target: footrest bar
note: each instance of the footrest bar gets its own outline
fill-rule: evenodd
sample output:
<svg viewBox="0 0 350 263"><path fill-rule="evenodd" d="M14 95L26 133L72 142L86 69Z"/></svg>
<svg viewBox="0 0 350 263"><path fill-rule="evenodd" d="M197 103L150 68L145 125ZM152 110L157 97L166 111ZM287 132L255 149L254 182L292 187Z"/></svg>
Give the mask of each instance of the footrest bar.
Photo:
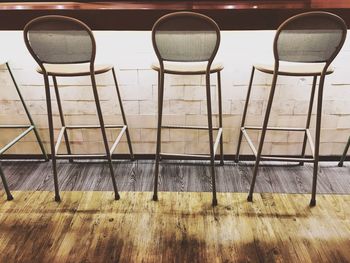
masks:
<svg viewBox="0 0 350 263"><path fill-rule="evenodd" d="M5 129L9 128L14 129L19 128L17 129L24 128L28 128L32 127L32 125L28 125L28 124L26 125L0 125L0 129Z"/></svg>
<svg viewBox="0 0 350 263"><path fill-rule="evenodd" d="M55 145L55 155L58 155L58 152L63 136L66 129L66 127L62 127L59 133L57 141Z"/></svg>
<svg viewBox="0 0 350 263"><path fill-rule="evenodd" d="M315 148L312 137L310 133L309 129L306 130L307 140L308 141L312 154L313 158L315 158Z"/></svg>
<svg viewBox="0 0 350 263"><path fill-rule="evenodd" d="M101 126L99 125L68 125L70 126L66 126L65 125L66 129L92 129L101 128ZM126 125L106 125L103 127L108 128L122 128Z"/></svg>
<svg viewBox="0 0 350 263"><path fill-rule="evenodd" d="M97 125L92 125L82 126L78 125L80 126L63 126L60 131L58 137L57 141L55 145L55 154L57 158L67 158L76 157L80 158L87 157L89 158L94 157L104 157L108 156L104 154L92 155L86 154L88 155L80 155L70 154L72 155L64 154L58 154L59 148L63 138L63 136L66 131L66 129L71 129L92 128L101 128L101 126ZM128 126L124 125L105 125L105 128L121 128L123 129L119 132L118 136L110 149L110 155L114 152L122 137Z"/></svg>
<svg viewBox="0 0 350 263"><path fill-rule="evenodd" d="M110 154L112 155L120 141L123 135L127 128L127 126L124 126L121 131L120 131L118 136L115 141L110 150Z"/></svg>
<svg viewBox="0 0 350 263"><path fill-rule="evenodd" d="M106 157L104 158L108 157L104 154L60 154L56 155L57 160L58 159L62 159L77 158L97 158Z"/></svg>
<svg viewBox="0 0 350 263"><path fill-rule="evenodd" d="M34 126L30 125L29 127L27 126L28 128L19 135L16 137L9 143L2 148L0 150L0 155L7 151L9 149L16 143L29 133L31 131L34 129Z"/></svg>
<svg viewBox="0 0 350 263"><path fill-rule="evenodd" d="M222 130L223 132L222 128L219 128L217 136L215 141L214 145L213 149L214 147L214 157L216 154L217 148L219 144L222 134Z"/></svg>
<svg viewBox="0 0 350 263"><path fill-rule="evenodd" d="M164 125L162 126L161 127L161 128L174 129L194 129L205 130L209 130L209 128L205 126L190 126L174 125ZM213 127L213 130L219 130L219 127Z"/></svg>
<svg viewBox="0 0 350 263"><path fill-rule="evenodd" d="M257 157L257 151L247 132L243 126L241 129L241 130L244 136L247 141L249 146L251 149L255 157Z"/></svg>
<svg viewBox="0 0 350 263"><path fill-rule="evenodd" d="M288 131L304 131L304 132L308 129L304 128L300 128L286 127L267 127L267 130L271 130ZM240 129L245 129L249 130L247 129L254 130L262 130L262 127L254 126L247 126L243 127Z"/></svg>

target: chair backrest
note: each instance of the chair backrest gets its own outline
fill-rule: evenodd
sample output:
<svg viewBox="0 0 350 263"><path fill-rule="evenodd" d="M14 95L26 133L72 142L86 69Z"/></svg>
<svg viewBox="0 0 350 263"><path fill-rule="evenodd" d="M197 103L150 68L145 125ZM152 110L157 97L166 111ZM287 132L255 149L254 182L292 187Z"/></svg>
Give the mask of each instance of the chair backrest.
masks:
<svg viewBox="0 0 350 263"><path fill-rule="evenodd" d="M201 14L190 12L175 12L161 17L154 25L152 31L152 40L154 49L159 60L163 61L186 62L209 61L213 60L217 52L220 42L220 30L217 24L210 18Z"/></svg>
<svg viewBox="0 0 350 263"><path fill-rule="evenodd" d="M285 21L277 30L274 42L274 54L276 60L292 62L317 63L320 62L330 64L339 52L343 45L346 37L347 28L345 23L339 16L326 12L309 12L294 16Z"/></svg>
<svg viewBox="0 0 350 263"><path fill-rule="evenodd" d="M70 17L49 15L49 16L38 17L27 24L24 29L24 38L26 46L36 61L41 65L44 63L55 64L89 63L94 63L96 52L96 46L94 37L90 28L82 22L76 19Z"/></svg>

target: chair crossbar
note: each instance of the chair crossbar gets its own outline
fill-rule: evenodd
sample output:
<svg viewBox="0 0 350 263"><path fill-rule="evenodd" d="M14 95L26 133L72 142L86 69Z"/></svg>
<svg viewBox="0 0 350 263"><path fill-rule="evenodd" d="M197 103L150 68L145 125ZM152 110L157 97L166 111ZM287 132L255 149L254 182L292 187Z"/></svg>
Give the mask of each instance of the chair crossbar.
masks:
<svg viewBox="0 0 350 263"><path fill-rule="evenodd" d="M99 158L103 157L105 158L108 156L105 154L56 154L56 158L58 159L62 159L77 158L83 159L94 158Z"/></svg>
<svg viewBox="0 0 350 263"><path fill-rule="evenodd" d="M166 153L162 152L164 153L160 153L160 156L165 157L170 157L168 158L175 157L189 157L203 159L210 159L210 155L204 154L186 154L170 153ZM214 157L216 153L216 151L217 150L220 140L220 139L222 135L222 128L219 128L218 133L215 140L214 145Z"/></svg>
<svg viewBox="0 0 350 263"><path fill-rule="evenodd" d="M164 125L162 126L161 127L161 128L174 129L192 129L205 130L209 130L209 128L205 126L190 126L174 125ZM211 129L215 130L219 130L221 128L217 127L214 127Z"/></svg>
<svg viewBox="0 0 350 263"><path fill-rule="evenodd" d="M67 129L94 129L101 128L101 126L99 125L65 125L67 126L63 126ZM103 126L107 129L108 128L116 128L114 129L121 128L122 128L126 125L105 125Z"/></svg>
<svg viewBox="0 0 350 263"><path fill-rule="evenodd" d="M7 151L8 150L19 141L24 137L31 131L35 128L34 127L33 125L28 125L25 127L18 127L21 128L28 128L16 137L10 142L2 148L0 150L0 155Z"/></svg>
<svg viewBox="0 0 350 263"><path fill-rule="evenodd" d="M303 130L306 133L308 142L312 153L312 158L305 158L299 157L301 158L295 157L280 157L265 155L261 155L261 159L264 160L277 161L308 162L314 162L315 160L315 147L312 138L311 134L308 128L292 128L288 131L299 131ZM247 127L242 127L241 129L242 133L247 141L247 142L255 157L257 157L257 150L249 135L247 131ZM262 128L258 127L254 127L254 130L259 130ZM269 128L266 130L282 130L280 129L273 129ZM284 127L282 131L286 131L286 127L285 129Z"/></svg>
<svg viewBox="0 0 350 263"><path fill-rule="evenodd" d="M87 127L90 128L100 128L100 126L98 125L89 125L87 126L63 126L60 130L57 141L55 145L55 155L59 158L67 158L78 157L83 158L84 156L89 158L94 157L107 157L107 155L105 154L60 154L58 153L64 134L65 133L67 129L79 129L77 128L83 129ZM109 151L111 155L115 150L121 139L123 135L126 131L127 129L127 125L106 125L103 127L108 128L121 128L121 131L119 132L117 137ZM93 126L95 127L90 127Z"/></svg>
<svg viewBox="0 0 350 263"><path fill-rule="evenodd" d="M304 131L304 132L308 129L304 128L300 128L288 127L267 127L267 130L271 130L286 131ZM246 127L242 127L241 129L254 130L262 130L262 127L254 126L244 126Z"/></svg>
<svg viewBox="0 0 350 263"><path fill-rule="evenodd" d="M16 129L29 128L33 126L34 125L25 124L23 125L0 125L0 129Z"/></svg>

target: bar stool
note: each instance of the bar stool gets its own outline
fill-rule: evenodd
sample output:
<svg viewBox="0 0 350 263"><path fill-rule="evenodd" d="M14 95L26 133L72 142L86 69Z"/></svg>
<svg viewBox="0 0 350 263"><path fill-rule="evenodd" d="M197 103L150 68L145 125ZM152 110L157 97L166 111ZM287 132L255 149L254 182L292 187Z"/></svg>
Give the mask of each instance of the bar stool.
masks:
<svg viewBox="0 0 350 263"><path fill-rule="evenodd" d="M253 65L243 115L235 162L239 162L239 157L240 147L243 134L246 139L256 158L251 186L247 200L251 202L253 197L253 193L259 165L261 160L286 161L306 162L310 162L314 164L312 189L312 194L310 206L316 206L316 190L318 167L323 93L325 76L334 72L329 66L339 52L343 45L346 37L347 28L343 20L339 17L333 14L325 12L309 12L300 14L288 19L278 29L274 41L273 48L275 61L274 65ZM278 75L287 76L308 76L313 77L313 81L307 118L305 128L291 128L269 127L268 123L277 81ZM265 115L262 127L245 126L245 122L253 80L255 70L274 75L273 76L271 87ZM304 132L304 137L301 158L287 157L262 156L262 152L265 136L267 130L284 131L295 131ZM320 77L317 102L316 129L315 144L313 143L309 129L317 80ZM256 149L247 132L249 130L262 130L258 149ZM313 157L309 158L305 158L305 150L307 140L309 142Z"/></svg>
<svg viewBox="0 0 350 263"><path fill-rule="evenodd" d="M344 151L340 161L338 164L339 167L342 167L343 166L343 162L345 161L347 153L349 149L350 145L350 138L349 136L348 141L344 149Z"/></svg>
<svg viewBox="0 0 350 263"><path fill-rule="evenodd" d="M8 150L18 142L24 137L33 131L41 151L44 159L47 161L48 157L46 153L45 148L42 142L38 131L31 116L17 83L10 66L8 62L3 62L1 61L0 65L5 65L10 75L12 81L16 90L28 119L30 124L26 124L16 125L12 124L0 125L0 129L26 129L0 149L0 156ZM5 191L7 195L7 200L13 200L13 196L12 196L7 183L7 182L4 174L0 166L0 174L4 187Z"/></svg>
<svg viewBox="0 0 350 263"><path fill-rule="evenodd" d="M22 95L8 62L7 61L5 62L0 64L5 64L10 76L23 107L29 121L29 124L13 125L14 124L4 125L0 125L0 129L26 129L16 137L10 142L0 149L0 156L8 150L28 134L33 131L41 151L43 156L45 160L48 160L48 158L43 144L38 131L31 116L27 106Z"/></svg>
<svg viewBox="0 0 350 263"><path fill-rule="evenodd" d="M128 127L117 82L116 74L113 65L95 65L96 45L94 37L90 28L80 21L72 18L61 16L50 15L37 18L29 22L24 29L24 37L25 43L30 53L39 65L37 71L43 75L45 86L51 151L55 189L55 200L60 201L56 162L56 158L70 159L87 157L92 158L102 157L107 159L116 200L120 198L115 180L112 162L112 154L116 148L123 134L126 134L131 159L134 159ZM57 81L57 77L75 77L78 76L90 76L91 82L99 123L99 125L78 125L70 126L65 124L63 111L60 99ZM95 75L107 72L112 72L122 116L123 120L123 125L105 125L99 99ZM71 152L67 130L72 129L101 129L102 136L105 150L105 154L74 154ZM49 77L52 76L55 91L61 123L62 127L58 136L57 142L55 145ZM109 148L106 132L106 128L121 129L113 145ZM58 154L58 149L63 137L66 143L67 154Z"/></svg>
<svg viewBox="0 0 350 263"><path fill-rule="evenodd" d="M212 205L217 205L215 178L215 155L218 145L220 145L220 160L223 165L222 114L220 72L224 67L220 64L213 63L214 58L218 50L220 42L220 30L216 23L210 18L201 14L190 12L178 12L162 16L154 25L152 31L152 43L159 62L152 65L152 68L158 72L158 114L157 139L154 190L153 198L154 202L158 200L158 186L159 164L161 157L175 157L184 156L210 160L212 184L212 195L213 193ZM206 92L208 123L208 127L196 126L178 126L162 125L163 102L164 88L164 78L165 74L186 75L206 75ZM186 155L171 153L161 153L161 128L174 129L191 129L208 130L209 139L210 155ZM210 74L217 74L218 88L219 127L213 127L212 120L212 113L210 81ZM213 130L219 131L213 144Z"/></svg>

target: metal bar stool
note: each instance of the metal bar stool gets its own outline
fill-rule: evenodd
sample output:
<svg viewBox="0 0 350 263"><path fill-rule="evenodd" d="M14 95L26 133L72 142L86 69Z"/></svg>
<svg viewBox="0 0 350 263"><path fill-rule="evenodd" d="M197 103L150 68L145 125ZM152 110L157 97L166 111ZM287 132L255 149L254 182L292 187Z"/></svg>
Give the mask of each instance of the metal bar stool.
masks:
<svg viewBox="0 0 350 263"><path fill-rule="evenodd" d="M38 131L31 116L27 106L22 95L15 78L11 70L10 64L6 60L6 62L0 64L5 64L15 88L23 107L29 121L29 124L14 125L10 124L6 125L0 125L0 129L26 129L0 149L0 156L12 147L24 137L33 131L41 151L44 159L47 161L48 157ZM12 196L7 183L7 182L4 174L0 166L0 174L4 187L5 191L7 195L7 200L13 200L13 196Z"/></svg>
<svg viewBox="0 0 350 263"><path fill-rule="evenodd" d="M18 142L24 137L32 131L33 131L38 143L43 156L45 160L48 160L48 158L43 144L38 131L31 116L27 106L21 93L14 76L12 72L8 62L5 62L6 67L9 73L16 90L28 119L29 120L29 124L17 125L0 125L0 129L26 129L16 137L10 142L8 143L0 149L0 156L8 150Z"/></svg>
<svg viewBox="0 0 350 263"><path fill-rule="evenodd" d="M338 164L339 167L342 167L343 166L343 162L345 161L347 153L349 149L350 145L350 138L349 136L348 141L344 149L344 151L340 161Z"/></svg>
<svg viewBox="0 0 350 263"><path fill-rule="evenodd" d="M316 206L316 188L318 169L321 123L323 92L325 76L334 72L329 66L339 52L343 45L346 37L347 28L343 20L339 17L333 14L325 12L309 12L294 16L285 21L278 29L275 36L273 47L275 61L274 65L253 65L251 76L244 109L236 156L236 162L239 162L239 157L240 147L243 135L246 139L256 158L252 180L249 194L247 199L251 202L253 198L253 193L259 165L261 160L281 161L294 161L303 164L303 162L310 162L314 164L312 190L312 194L310 206ZM278 75L287 76L308 76L313 77L313 83L311 91L308 113L305 128L291 128L269 127L268 123L277 81ZM255 69L273 76L271 87L265 115L262 127L245 126L246 117ZM267 130L288 131L304 132L304 138L302 150L300 157L275 157L262 155L265 136ZM309 130L317 80L318 76L320 79L318 89L316 123L316 128L315 145L312 141L311 135ZM248 134L248 130L262 130L258 149L256 149ZM312 152L312 158L306 158L305 151L307 141L308 141Z"/></svg>
<svg viewBox="0 0 350 263"><path fill-rule="evenodd" d="M220 145L220 160L223 165L222 114L220 72L224 67L220 64L213 63L214 58L218 50L220 42L220 31L216 23L210 18L200 14L189 12L176 12L162 17L154 24L152 31L152 38L153 46L159 62L152 65L152 68L158 72L158 114L157 137L155 174L153 201L158 201L158 186L159 164L161 157L175 157L184 156L210 160L212 184L212 195L213 193L212 205L217 205L215 177L215 155L218 145ZM164 82L165 74L188 75L206 75L206 92L208 123L208 127L194 126L178 126L162 125ZM210 155L198 155L167 153L161 153L161 128L174 129L193 129L208 130L210 151ZM210 81L210 74L217 74L218 88L219 127L213 127L212 120L212 111ZM218 132L215 142L213 140L213 129Z"/></svg>
<svg viewBox="0 0 350 263"><path fill-rule="evenodd" d="M131 159L134 159L129 132L116 77L115 71L113 65L95 65L96 45L94 37L90 28L80 21L72 18L61 16L54 16L50 15L37 18L29 22L24 29L24 37L25 43L30 53L39 65L37 71L43 75L45 86L48 117L51 151L55 189L55 200L60 201L56 162L56 158L68 159L89 157L94 158L102 157L107 159L111 176L116 200L120 198L118 191L113 169L112 160L112 154L116 148L123 134L126 134ZM57 77L75 77L77 76L90 76L91 82L99 123L99 125L65 125L64 116L60 99L57 81ZM123 120L123 125L105 125L99 99L95 77L95 75L112 71L112 72L122 116ZM71 152L67 130L80 128L89 129L101 129L102 136L105 150L105 154L74 154ZM57 143L55 144L49 77L52 76L62 127L58 136ZM109 147L106 132L107 128L122 129L110 149ZM58 154L59 146L64 136L66 144L67 154Z"/></svg>

